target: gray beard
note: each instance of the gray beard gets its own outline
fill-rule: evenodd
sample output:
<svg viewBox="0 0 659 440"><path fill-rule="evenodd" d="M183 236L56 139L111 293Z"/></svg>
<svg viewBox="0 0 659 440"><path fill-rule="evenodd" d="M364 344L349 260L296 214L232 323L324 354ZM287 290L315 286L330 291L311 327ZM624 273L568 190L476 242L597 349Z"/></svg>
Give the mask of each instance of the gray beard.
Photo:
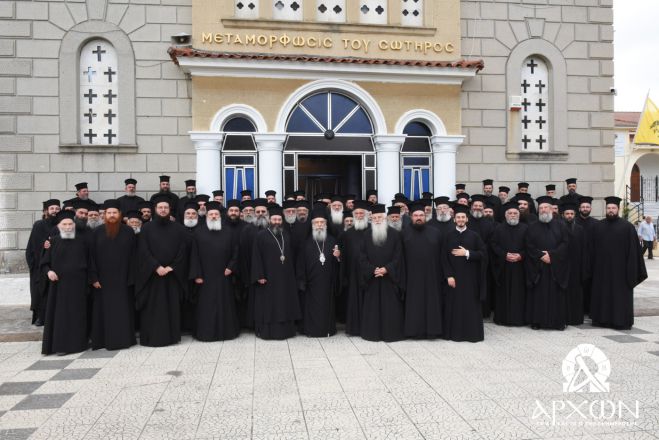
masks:
<svg viewBox="0 0 659 440"><path fill-rule="evenodd" d="M517 226L519 223L519 219L506 219L507 224L511 226Z"/></svg>
<svg viewBox="0 0 659 440"><path fill-rule="evenodd" d="M254 215L245 215L243 218L243 219L246 223L253 224L254 224L256 219Z"/></svg>
<svg viewBox="0 0 659 440"><path fill-rule="evenodd" d="M254 225L258 227L259 228L265 228L268 226L269 222L268 218L264 217L256 217L255 222L254 220Z"/></svg>
<svg viewBox="0 0 659 440"><path fill-rule="evenodd" d="M298 219L297 218L296 214L291 214L293 215L285 215L285 219L286 223L291 224L296 223L294 222Z"/></svg>
<svg viewBox="0 0 659 440"><path fill-rule="evenodd" d="M332 210L331 213L331 219L333 224L338 225L342 224L343 220L343 212L341 211L336 211Z"/></svg>
<svg viewBox="0 0 659 440"><path fill-rule="evenodd" d="M481 211L476 211L472 210L471 213L472 217L476 219L479 219L483 217L483 212Z"/></svg>
<svg viewBox="0 0 659 440"><path fill-rule="evenodd" d="M446 213L442 214L440 214L437 216L437 220L441 222L447 222L451 220L451 218L450 214Z"/></svg>
<svg viewBox="0 0 659 440"><path fill-rule="evenodd" d="M373 243L377 246L383 246L387 239L388 225L384 222L380 224L371 224L372 235L372 239Z"/></svg>
<svg viewBox="0 0 659 440"><path fill-rule="evenodd" d="M198 220L196 219L185 219L184 222L184 226L191 228L197 226Z"/></svg>
<svg viewBox="0 0 659 440"><path fill-rule="evenodd" d="M399 220L394 222L395 221L388 222L388 226L389 226L398 231L401 231L402 229L402 220Z"/></svg>
<svg viewBox="0 0 659 440"><path fill-rule="evenodd" d="M141 228L139 227L135 227L137 228L133 228L135 235L139 234L141 232Z"/></svg>
<svg viewBox="0 0 659 440"><path fill-rule="evenodd" d="M553 218L553 213L542 213L544 214L539 214L538 218L540 222L545 223L549 223Z"/></svg>
<svg viewBox="0 0 659 440"><path fill-rule="evenodd" d="M127 192L126 195L128 197L134 197L136 196L136 192Z"/></svg>
<svg viewBox="0 0 659 440"><path fill-rule="evenodd" d="M364 218L360 220L355 218L353 222L353 227L354 229L359 231L364 230L368 227L368 219Z"/></svg>
<svg viewBox="0 0 659 440"><path fill-rule="evenodd" d="M60 235L61 239L69 240L70 239L74 239L76 234L74 229L73 231L69 232L60 231Z"/></svg>
<svg viewBox="0 0 659 440"><path fill-rule="evenodd" d="M276 236L281 236L282 232L282 226L280 225L270 225L269 228L272 233Z"/></svg>
<svg viewBox="0 0 659 440"><path fill-rule="evenodd" d="M322 228L324 229L313 229L312 232L312 236L315 241L319 242L323 242L326 240L327 236L327 232L326 228Z"/></svg>
<svg viewBox="0 0 659 440"><path fill-rule="evenodd" d="M426 222L428 222L432 220L432 214L426 214Z"/></svg>
<svg viewBox="0 0 659 440"><path fill-rule="evenodd" d="M207 218L206 221L207 226L210 231L220 231L222 228L221 219L213 220Z"/></svg>
<svg viewBox="0 0 659 440"><path fill-rule="evenodd" d="M88 220L87 225L88 228L93 229L94 229L104 224L103 223L101 220L97 220L93 221Z"/></svg>

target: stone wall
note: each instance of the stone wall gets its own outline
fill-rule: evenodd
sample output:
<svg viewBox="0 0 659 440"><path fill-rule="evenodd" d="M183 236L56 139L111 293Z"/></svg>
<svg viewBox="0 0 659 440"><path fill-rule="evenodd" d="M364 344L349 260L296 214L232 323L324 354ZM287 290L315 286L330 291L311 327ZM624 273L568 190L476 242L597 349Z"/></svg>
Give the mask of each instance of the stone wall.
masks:
<svg viewBox="0 0 659 440"><path fill-rule="evenodd" d="M172 175L173 190L183 191L183 179L194 177L195 155L188 133L191 126L190 82L170 60L166 52L170 44L170 36L182 32L191 33L191 0L126 0L4 1L0 1L0 272L25 270L24 251L33 221L40 218L41 202L51 197L66 199L74 196L74 184L81 181L89 182L92 200L99 201L122 194L124 178L131 176L139 181L138 188L141 196L155 192L158 186L158 175L165 173ZM69 69L75 75L78 66L60 66L60 51L63 38L87 21L94 29L102 21L110 23L128 36L135 59L135 106L136 153L70 153L60 149L60 113L70 111L60 105L60 71Z"/></svg>
<svg viewBox="0 0 659 440"><path fill-rule="evenodd" d="M477 77L463 84L462 105L463 134L467 136L465 142L458 150L457 177L467 184L467 192L480 192L480 180L490 177L495 179L495 185L507 184L515 191L517 182L525 180L532 184L528 191L535 196L544 195L544 185L549 182L557 183L557 195L563 195L565 178L577 176L579 183L578 192L598 198L613 194L614 173L614 123L613 119L614 97L610 90L613 86L613 17L612 0L580 0L478 1L462 0L462 47L463 57L483 58L486 67ZM519 95L519 90L507 90L507 73L518 66L510 66L508 62L510 55L522 45L541 48L552 47L558 50L565 61L567 78L565 107L567 112L566 132L567 156L555 157L551 155L527 160L510 157L511 143L509 138L510 120L514 115L508 111L508 95ZM600 200L594 203L594 213L602 215L603 206Z"/></svg>

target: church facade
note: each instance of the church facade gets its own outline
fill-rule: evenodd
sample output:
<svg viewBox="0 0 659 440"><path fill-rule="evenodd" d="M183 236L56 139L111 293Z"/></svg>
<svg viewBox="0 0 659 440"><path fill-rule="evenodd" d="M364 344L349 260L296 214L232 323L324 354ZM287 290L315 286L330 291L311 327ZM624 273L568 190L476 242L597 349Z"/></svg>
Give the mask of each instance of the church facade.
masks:
<svg viewBox="0 0 659 440"><path fill-rule="evenodd" d="M467 183L467 192L480 192L480 181L488 177L515 190L517 181L528 181L532 195L543 195L546 183L557 183L561 195L564 178L578 177L578 192L600 198L612 193L614 177L612 0L487 1L447 0L96 0L56 1L3 1L0 10L0 270L19 270L23 265L23 254L32 222L40 217L41 201L51 198L71 199L77 182L87 182L96 202L122 195L125 177L137 178L140 196L157 191L159 174L170 174L173 191L184 191L183 180L196 177L200 194L223 188L228 200L247 188L260 195L272 188L280 199L292 190L359 194L375 187L384 203L401 191L413 200L425 191L452 196L455 182Z"/></svg>

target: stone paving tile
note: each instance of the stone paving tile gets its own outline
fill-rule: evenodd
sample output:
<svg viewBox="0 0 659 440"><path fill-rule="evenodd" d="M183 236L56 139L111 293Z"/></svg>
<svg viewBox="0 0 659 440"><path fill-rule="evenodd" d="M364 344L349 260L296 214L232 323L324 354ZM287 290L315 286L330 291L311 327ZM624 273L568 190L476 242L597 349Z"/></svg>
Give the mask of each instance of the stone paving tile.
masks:
<svg viewBox="0 0 659 440"><path fill-rule="evenodd" d="M23 440L28 439L31 435L36 429L34 428L27 428L25 429L0 429L0 439L7 440Z"/></svg>
<svg viewBox="0 0 659 440"><path fill-rule="evenodd" d="M74 394L70 393L60 393L56 394L39 394L29 395L15 405L12 409L12 411L21 410L27 410L46 409L59 408Z"/></svg>
<svg viewBox="0 0 659 440"><path fill-rule="evenodd" d="M35 428L43 424L57 409L38 409L36 410L17 410L7 411L0 419L0 430L5 429L12 429Z"/></svg>
<svg viewBox="0 0 659 440"><path fill-rule="evenodd" d="M81 368L77 369L63 369L50 379L54 381L61 380L82 380L89 379L93 378L100 369L98 368Z"/></svg>
<svg viewBox="0 0 659 440"><path fill-rule="evenodd" d="M58 360L39 360L26 369L29 370L57 370L62 369L69 365L74 360L70 359L60 359Z"/></svg>
<svg viewBox="0 0 659 440"><path fill-rule="evenodd" d="M110 358L114 358L121 351L110 351L103 349L97 350L90 350L83 353L78 359L89 359Z"/></svg>
<svg viewBox="0 0 659 440"><path fill-rule="evenodd" d="M11 382L3 383L0 387L0 395L18 395L22 394L25 395L30 394L46 382L40 381L38 382Z"/></svg>
<svg viewBox="0 0 659 440"><path fill-rule="evenodd" d="M52 425L48 424L40 427L30 436L30 440L83 440L92 426L90 425L75 424L63 425Z"/></svg>
<svg viewBox="0 0 659 440"><path fill-rule="evenodd" d="M644 339L640 338L630 335L611 335L607 336L604 336L604 337L619 343L627 343L644 342L648 342Z"/></svg>

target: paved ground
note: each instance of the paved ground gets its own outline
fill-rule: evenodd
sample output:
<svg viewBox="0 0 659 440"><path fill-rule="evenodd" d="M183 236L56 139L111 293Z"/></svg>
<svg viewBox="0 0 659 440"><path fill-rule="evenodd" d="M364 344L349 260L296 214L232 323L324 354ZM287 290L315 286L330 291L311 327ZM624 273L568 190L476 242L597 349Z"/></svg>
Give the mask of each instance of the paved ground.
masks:
<svg viewBox="0 0 659 440"><path fill-rule="evenodd" d="M264 342L249 334L225 343L200 343L187 337L177 346L156 349L137 347L117 352L99 351L73 355L42 357L38 341L0 343L0 439L133 439L178 439L199 438L238 439L309 439L452 438L471 439L550 438L659 439L659 316L637 317L634 330L624 332L583 326L562 332L500 327L487 322L485 342L475 344L440 341L406 341L390 344L368 342L342 334L326 339L295 338L284 342ZM564 358L579 344L594 344L610 360L609 392L591 393L563 392L564 372L571 372ZM606 361L596 358L585 358L584 378L606 383ZM638 301L657 301L659 266L651 265L651 277L637 293ZM19 331L20 314L7 319L4 312L19 309L4 302L2 331ZM3 278L0 282L2 296L7 292Z"/></svg>

